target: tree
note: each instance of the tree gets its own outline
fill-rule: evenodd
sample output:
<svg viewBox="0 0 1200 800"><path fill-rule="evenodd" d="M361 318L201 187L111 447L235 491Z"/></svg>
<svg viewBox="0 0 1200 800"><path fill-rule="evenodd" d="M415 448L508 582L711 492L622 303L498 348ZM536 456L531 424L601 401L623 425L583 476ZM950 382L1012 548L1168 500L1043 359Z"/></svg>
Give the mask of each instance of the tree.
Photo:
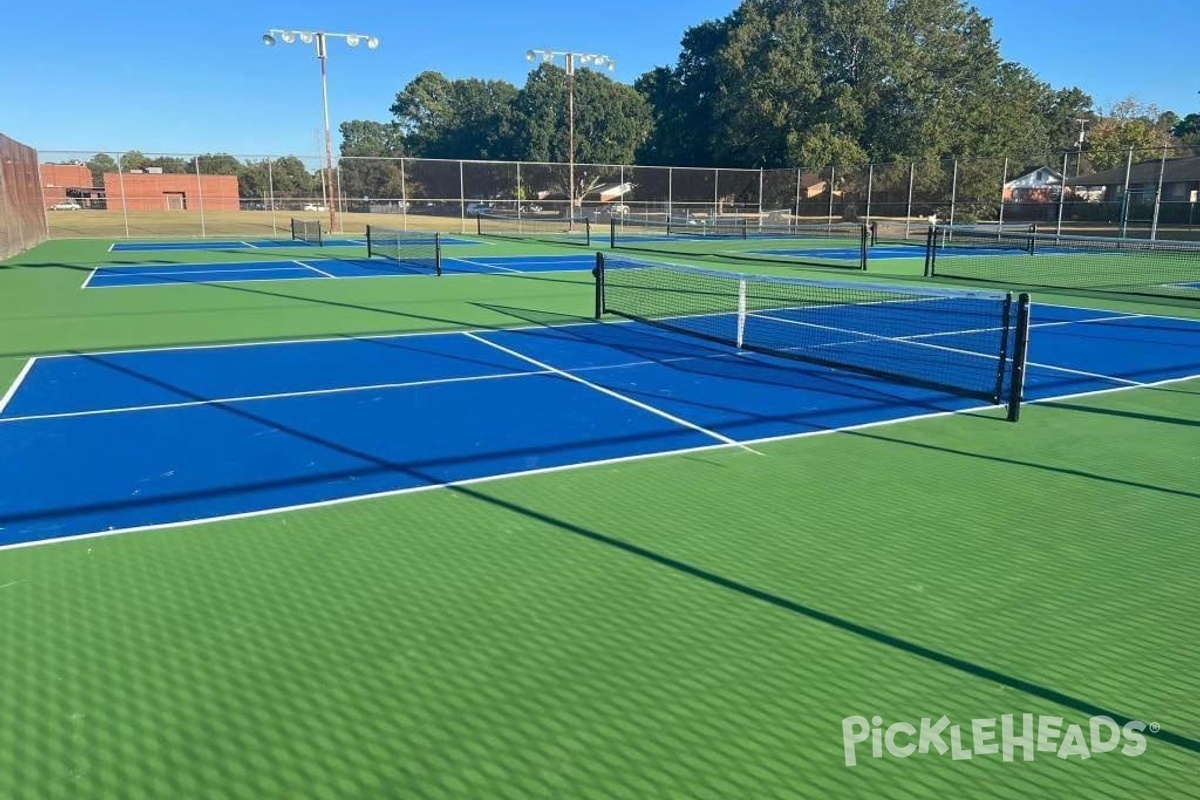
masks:
<svg viewBox="0 0 1200 800"><path fill-rule="evenodd" d="M163 172L169 174L181 174L191 171L189 161L179 157L163 156L152 158L145 160L145 167L156 167L162 169Z"/></svg>
<svg viewBox="0 0 1200 800"><path fill-rule="evenodd" d="M120 169L126 172L144 169L149 160L141 151L136 150L132 150L126 152L119 157Z"/></svg>
<svg viewBox="0 0 1200 800"><path fill-rule="evenodd" d="M204 154L196 156L189 162L188 172L198 172L203 175L238 175L242 169L242 164L237 158L228 154L221 153L217 154Z"/></svg>
<svg viewBox="0 0 1200 800"><path fill-rule="evenodd" d="M1135 161L1159 156L1163 148L1177 145L1170 128L1164 126L1171 121L1153 104L1143 103L1133 97L1128 97L1116 103L1105 112L1100 114L1089 131L1085 141L1089 161L1094 168L1100 170L1109 169L1125 163L1128 150L1133 148Z"/></svg>
<svg viewBox="0 0 1200 800"><path fill-rule="evenodd" d="M406 196L400 159L404 154L403 136L397 123L383 123L366 120L351 120L341 124L341 158L339 162L342 194L348 198L385 199L398 199Z"/></svg>
<svg viewBox="0 0 1200 800"><path fill-rule="evenodd" d="M342 156L402 157L405 153L403 132L397 123L385 123L367 120L350 120L342 123L339 127L341 137L340 152Z"/></svg>
<svg viewBox="0 0 1200 800"><path fill-rule="evenodd" d="M108 153L96 153L86 164L92 174L93 186L98 187L104 187L103 175L106 173L115 173L117 170L117 162Z"/></svg>
<svg viewBox="0 0 1200 800"><path fill-rule="evenodd" d="M398 94L391 108L396 126L403 136L406 149L417 156L431 158L496 159L509 157L511 108L518 90L506 81L488 81L476 79L450 80L438 72L427 71L418 75Z"/></svg>
<svg viewBox="0 0 1200 800"><path fill-rule="evenodd" d="M1200 148L1200 113L1190 113L1181 119L1174 127L1172 133L1182 144L1195 148Z"/></svg>
<svg viewBox="0 0 1200 800"><path fill-rule="evenodd" d="M1054 90L1018 64L1003 61L989 20L960 0L744 0L728 17L693 27L684 35L677 65L657 68L638 79L637 88L653 105L655 127L643 152L665 156L670 162L755 167L800 166L816 169L834 161L1003 154L1012 149L1050 149L1063 146L1071 117L1090 106L1090 99L1077 89Z"/></svg>
<svg viewBox="0 0 1200 800"><path fill-rule="evenodd" d="M605 75L586 69L578 69L574 77L575 115L575 160L581 163L612 164L632 163L638 148L646 139L653 123L650 109L644 97L631 87L613 81ZM516 96L514 155L518 158L535 161L568 161L568 90L565 70L553 64L543 64L530 73L525 85Z"/></svg>

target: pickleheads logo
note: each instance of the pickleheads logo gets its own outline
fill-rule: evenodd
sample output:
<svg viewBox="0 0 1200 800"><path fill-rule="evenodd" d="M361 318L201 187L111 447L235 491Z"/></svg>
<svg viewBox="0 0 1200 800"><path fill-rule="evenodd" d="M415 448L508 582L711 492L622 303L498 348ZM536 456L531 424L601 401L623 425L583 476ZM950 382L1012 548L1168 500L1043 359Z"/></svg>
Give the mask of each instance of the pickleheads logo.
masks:
<svg viewBox="0 0 1200 800"><path fill-rule="evenodd" d="M1147 744L1143 731L1158 732L1158 724L1130 721L1121 726L1109 716L1092 716L1085 727L1078 724L1065 725L1062 717L1024 714L1017 718L1010 714L997 718L974 719L964 728L944 715L938 719L923 718L917 726L901 720L884 726L882 717L849 716L841 721L846 766L853 767L858 763L861 744L864 756L868 746L871 758L883 758L885 753L898 758L934 752L940 756L949 753L952 760L969 760L976 756L999 756L1006 762L1014 761L1016 752L1020 750L1022 761L1033 761L1037 753L1051 753L1061 759L1078 758L1083 761L1096 755L1118 751L1125 756L1138 756L1145 751Z"/></svg>

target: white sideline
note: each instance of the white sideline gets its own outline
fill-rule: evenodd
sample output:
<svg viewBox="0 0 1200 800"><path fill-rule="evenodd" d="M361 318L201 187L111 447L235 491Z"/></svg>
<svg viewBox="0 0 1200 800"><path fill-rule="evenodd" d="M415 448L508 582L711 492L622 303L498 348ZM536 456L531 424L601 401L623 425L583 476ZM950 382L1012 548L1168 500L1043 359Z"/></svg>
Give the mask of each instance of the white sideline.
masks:
<svg viewBox="0 0 1200 800"><path fill-rule="evenodd" d="M455 487L470 486L513 478L541 475L583 468L625 463L669 456L721 450L736 446L741 447L863 430L908 422L993 410L995 405L983 405L952 411L939 411L842 427L765 437L730 444L718 443L674 450L652 452L500 474L443 483L425 485L252 511L64 536L32 541L0 545L0 552L139 532L188 527L340 505L348 503ZM1154 388L1175 383L1200 379L1199 374L1131 386L1125 386L1026 401L1025 405L1054 402L1125 391L1138 388Z"/></svg>
<svg viewBox="0 0 1200 800"><path fill-rule="evenodd" d="M32 368L38 357L30 357L19 371L11 384L0 400L0 413L4 413L3 412Z"/></svg>
<svg viewBox="0 0 1200 800"><path fill-rule="evenodd" d="M726 445L741 447L757 454L761 454L733 439L677 416L590 381L579 376L554 367L517 351L469 332L463 334L468 338L491 347L556 375L581 384L600 393L614 398L679 425L696 431Z"/></svg>
<svg viewBox="0 0 1200 800"><path fill-rule="evenodd" d="M324 396L366 391L372 391L460 383L552 373L545 371L521 371L478 375L362 385L227 397L130 406L123 406L27 415L0 418L0 424L41 420L110 415L115 414L251 402L269 400Z"/></svg>
<svg viewBox="0 0 1200 800"><path fill-rule="evenodd" d="M333 278L337 277L330 273L308 263L297 260L292 263L294 263L307 268L329 278Z"/></svg>

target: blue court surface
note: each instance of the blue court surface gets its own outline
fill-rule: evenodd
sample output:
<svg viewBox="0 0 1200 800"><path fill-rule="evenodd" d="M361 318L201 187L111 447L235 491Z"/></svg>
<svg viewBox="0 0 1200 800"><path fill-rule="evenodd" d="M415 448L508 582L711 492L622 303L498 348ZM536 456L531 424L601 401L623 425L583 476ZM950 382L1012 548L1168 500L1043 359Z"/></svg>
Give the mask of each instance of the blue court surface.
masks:
<svg viewBox="0 0 1200 800"><path fill-rule="evenodd" d="M429 270L381 258L321 259L172 264L149 264L132 266L96 268L84 281L83 288L106 288L310 279L423 276L431 276ZM595 265L595 257L582 254L543 256L485 256L477 259L443 258L443 277L458 274L523 274L527 273L590 270Z"/></svg>
<svg viewBox="0 0 1200 800"><path fill-rule="evenodd" d="M120 242L111 244L109 252L142 252L192 250L265 249L307 247L319 249L322 245L312 244L304 241L287 239L258 239L254 240L197 240L146 242ZM323 247L340 247L367 246L366 238L326 238L323 243ZM479 244L476 240L443 236L440 242L445 245L460 245ZM427 243L432 244L433 240L431 235Z"/></svg>
<svg viewBox="0 0 1200 800"><path fill-rule="evenodd" d="M0 403L0 486L0 546L248 514L667 453L726 447L755 459L759 442L969 409L976 401L799 362L740 352L635 322L600 322L548 327L61 355L33 358ZM1200 375L1200 321L1036 305L1026 399L1035 400L1124 388ZM940 346L964 347L973 333L937 334ZM978 425L1008 424L980 419Z"/></svg>

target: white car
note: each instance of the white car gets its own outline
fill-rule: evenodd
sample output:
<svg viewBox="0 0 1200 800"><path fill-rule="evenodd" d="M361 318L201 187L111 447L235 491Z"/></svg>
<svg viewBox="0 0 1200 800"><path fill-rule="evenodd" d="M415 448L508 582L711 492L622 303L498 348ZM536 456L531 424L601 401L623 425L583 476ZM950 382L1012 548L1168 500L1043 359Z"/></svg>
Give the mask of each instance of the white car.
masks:
<svg viewBox="0 0 1200 800"><path fill-rule="evenodd" d="M630 211L630 206L623 204L615 204L608 206L607 210L610 215L621 216L628 214Z"/></svg>
<svg viewBox="0 0 1200 800"><path fill-rule="evenodd" d="M469 203L466 207L466 214L469 216L473 216L481 214L490 214L494 212L494 208L490 204L484 203Z"/></svg>
<svg viewBox="0 0 1200 800"><path fill-rule="evenodd" d="M303 206L303 211L316 212L323 212L328 210L327 207L328 206L309 203Z"/></svg>
<svg viewBox="0 0 1200 800"><path fill-rule="evenodd" d="M72 201L65 201L56 204L50 207L50 210L59 211L70 211L81 210L82 206Z"/></svg>

